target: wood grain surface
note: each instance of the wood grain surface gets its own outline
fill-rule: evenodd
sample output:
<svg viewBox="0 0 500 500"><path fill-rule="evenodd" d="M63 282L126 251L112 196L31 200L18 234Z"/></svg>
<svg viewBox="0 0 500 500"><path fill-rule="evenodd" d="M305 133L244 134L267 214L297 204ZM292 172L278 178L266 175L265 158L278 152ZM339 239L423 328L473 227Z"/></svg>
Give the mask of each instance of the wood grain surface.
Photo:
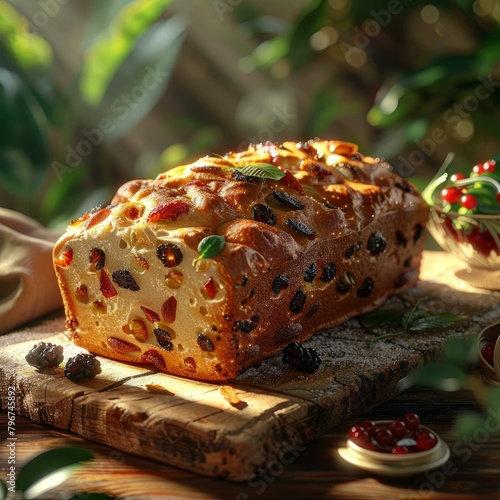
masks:
<svg viewBox="0 0 500 500"><path fill-rule="evenodd" d="M458 327L431 334L405 335L386 342L370 343L371 337L355 320L318 334L307 344L321 352L323 363L319 371L311 375L293 371L282 365L279 358L267 359L259 368L251 368L231 384L241 402L233 406L223 397L219 385L192 381L159 373L144 367L128 365L100 357L103 372L92 381L76 384L64 377L61 369L42 373L27 365L23 358L36 339L44 338L65 346L65 360L81 350L66 340L62 317L58 316L6 336L0 349L0 393L2 408L6 406L6 387L15 387L17 412L31 420L56 427L126 452L208 476L218 476L232 480L249 480L261 470L268 470L282 459L285 452L289 455L342 422L368 411L397 396L405 387L404 378L427 359L438 359L446 339L452 336L474 335L487 325L500 320L500 306L498 293L483 293L454 282L452 261L441 252L425 254L422 270L422 282L403 296L390 299L385 305L406 310L420 299L424 309L465 313L470 317Z"/></svg>

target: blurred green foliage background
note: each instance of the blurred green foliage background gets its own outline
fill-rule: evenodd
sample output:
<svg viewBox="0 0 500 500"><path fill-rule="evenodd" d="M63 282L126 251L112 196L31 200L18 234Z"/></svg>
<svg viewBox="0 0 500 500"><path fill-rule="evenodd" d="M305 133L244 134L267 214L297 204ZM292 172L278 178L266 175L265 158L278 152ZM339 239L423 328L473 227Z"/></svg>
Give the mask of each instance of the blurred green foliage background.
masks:
<svg viewBox="0 0 500 500"><path fill-rule="evenodd" d="M385 157L399 173L422 186L431 178L448 153L454 152L456 165L464 170L498 152L500 101L500 2L493 0L441 0L432 2L412 0L197 0L0 0L0 206L16 209L52 227L63 227L68 221L96 205L108 203L116 188L129 179L151 177L168 168L204 154L243 149L249 142L302 140L317 136L356 142L363 154Z"/></svg>

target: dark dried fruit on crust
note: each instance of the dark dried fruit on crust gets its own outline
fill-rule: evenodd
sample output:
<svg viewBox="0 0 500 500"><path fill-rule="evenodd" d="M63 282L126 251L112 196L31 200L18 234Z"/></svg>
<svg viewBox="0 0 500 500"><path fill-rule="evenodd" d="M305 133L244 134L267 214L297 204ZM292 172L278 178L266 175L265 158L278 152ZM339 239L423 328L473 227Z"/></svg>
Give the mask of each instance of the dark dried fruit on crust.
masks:
<svg viewBox="0 0 500 500"><path fill-rule="evenodd" d="M233 331L236 332L250 333L252 331L257 327L260 320L260 316L258 314L251 317L247 320L236 320L233 327Z"/></svg>
<svg viewBox="0 0 500 500"><path fill-rule="evenodd" d="M366 298L371 295L374 286L373 281L371 278L366 278L362 284L361 285L357 292L357 295L361 298Z"/></svg>
<svg viewBox="0 0 500 500"><path fill-rule="evenodd" d="M286 221L286 225L295 231L305 236L309 239L314 239L316 235L316 232L308 227L307 225L301 222L291 218Z"/></svg>
<svg viewBox="0 0 500 500"><path fill-rule="evenodd" d="M289 280L287 276L283 274L278 274L273 281L272 287L272 291L276 294L278 294L289 286Z"/></svg>
<svg viewBox="0 0 500 500"><path fill-rule="evenodd" d="M278 191L273 191L273 196L275 200L289 208L293 210L301 210L306 206L295 197L284 192Z"/></svg>
<svg viewBox="0 0 500 500"><path fill-rule="evenodd" d="M308 282L312 282L319 272L316 263L312 263L308 269L304 272L304 281Z"/></svg>
<svg viewBox="0 0 500 500"><path fill-rule="evenodd" d="M256 204L253 208L253 216L256 221L270 225L275 225L277 220L276 215L269 207L263 204Z"/></svg>
<svg viewBox="0 0 500 500"><path fill-rule="evenodd" d="M291 301L290 306L290 310L295 314L299 314L302 310L305 304L307 297L303 290L299 289L294 295Z"/></svg>
<svg viewBox="0 0 500 500"><path fill-rule="evenodd" d="M387 241L383 235L379 231L371 234L368 240L367 245L367 249L373 254L377 254L381 253L386 249L387 245Z"/></svg>
<svg viewBox="0 0 500 500"><path fill-rule="evenodd" d="M329 264L322 266L322 273L320 277L320 280L327 283L331 281L335 278L336 272L336 265L333 263L329 263Z"/></svg>

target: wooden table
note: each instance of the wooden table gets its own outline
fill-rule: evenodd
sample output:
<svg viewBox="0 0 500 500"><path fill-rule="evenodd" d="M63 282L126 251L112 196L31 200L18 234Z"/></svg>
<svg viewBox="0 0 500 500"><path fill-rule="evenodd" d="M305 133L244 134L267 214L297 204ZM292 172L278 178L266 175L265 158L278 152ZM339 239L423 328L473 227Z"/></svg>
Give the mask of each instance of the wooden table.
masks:
<svg viewBox="0 0 500 500"><path fill-rule="evenodd" d="M362 417L373 419L394 419L409 411L415 412L447 442L451 450L450 461L435 471L397 479L379 477L345 463L337 453L338 447L343 445L351 421L342 423L311 443L285 449L279 461L269 469L261 471L260 477L244 482L232 483L200 476L156 462L136 457L86 440L71 433L38 424L18 415L15 420L17 440L16 447L16 467L20 470L26 462L43 451L68 444L85 447L94 453L95 459L80 469L65 483L42 498L69 498L77 492L99 492L125 499L229 499L244 500L260 498L270 498L407 499L432 498L447 499L500 498L500 433L485 437L483 432L468 440L455 438L453 432L455 419L460 414L473 412L479 413L483 410L469 387L459 391L450 393L411 389ZM432 265L432 254L427 253L422 270L422 277L451 282L458 263L450 258L449 268L436 270ZM0 449L0 465L2 480L6 479L8 448L3 444ZM3 410L0 414L0 435L4 438L7 427L7 414ZM470 377L476 388L484 384L478 372L473 372ZM463 286L458 280L453 286Z"/></svg>

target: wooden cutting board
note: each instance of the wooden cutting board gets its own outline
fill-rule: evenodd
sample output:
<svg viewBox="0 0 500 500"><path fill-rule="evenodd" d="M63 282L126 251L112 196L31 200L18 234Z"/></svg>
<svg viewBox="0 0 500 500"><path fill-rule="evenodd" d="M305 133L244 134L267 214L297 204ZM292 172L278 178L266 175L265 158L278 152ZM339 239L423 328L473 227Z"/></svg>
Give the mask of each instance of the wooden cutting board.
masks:
<svg viewBox="0 0 500 500"><path fill-rule="evenodd" d="M306 344L320 351L323 361L321 369L313 374L298 373L283 365L279 357L267 360L259 368L251 368L230 385L241 402L232 406L224 397L219 384L197 382L156 372L142 366L128 365L101 357L102 373L93 380L76 384L64 377L62 370L38 372L25 362L24 357L31 347L41 339L64 346L65 361L82 350L69 343L64 333L64 318L60 315L3 337L0 349L0 399L3 409L7 406L7 389L13 386L16 396L16 411L32 420L68 430L84 437L127 452L209 476L220 476L230 480L247 480L261 469L267 469L277 460L288 460L299 446L315 438L342 421L364 412L392 398L405 389L405 377L425 361L438 358L448 337L474 335L489 324L500 321L500 294L496 292L481 293L464 285L454 274L460 264L441 252L426 252L422 264L421 283L402 297L389 299L383 307L398 307L405 310L421 298L421 308L469 314L469 318L458 327L432 334L406 335L382 342L370 343L371 336L354 320L316 335Z"/></svg>

